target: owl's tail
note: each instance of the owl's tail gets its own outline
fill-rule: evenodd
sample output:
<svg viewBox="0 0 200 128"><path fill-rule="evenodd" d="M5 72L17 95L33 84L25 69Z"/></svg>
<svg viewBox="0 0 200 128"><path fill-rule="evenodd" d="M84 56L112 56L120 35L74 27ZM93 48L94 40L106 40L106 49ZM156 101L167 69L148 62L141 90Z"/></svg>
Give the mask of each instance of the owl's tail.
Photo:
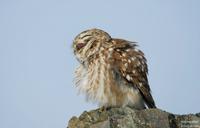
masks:
<svg viewBox="0 0 200 128"><path fill-rule="evenodd" d="M149 109L150 108L157 108L154 101L152 96L150 92L148 95L148 98L146 98L144 97L145 102Z"/></svg>
<svg viewBox="0 0 200 128"><path fill-rule="evenodd" d="M146 92L148 93L142 93L141 91L141 94L144 100L146 105L147 105L148 108L157 108L154 101L150 91L150 90Z"/></svg>

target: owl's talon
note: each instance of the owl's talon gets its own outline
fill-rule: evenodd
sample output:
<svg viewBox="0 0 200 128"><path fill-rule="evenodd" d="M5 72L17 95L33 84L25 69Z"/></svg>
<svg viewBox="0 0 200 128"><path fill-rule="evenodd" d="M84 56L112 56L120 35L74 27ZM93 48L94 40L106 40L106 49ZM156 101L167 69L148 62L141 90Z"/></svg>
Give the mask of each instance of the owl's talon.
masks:
<svg viewBox="0 0 200 128"><path fill-rule="evenodd" d="M103 106L104 107L100 107L98 111L101 113L105 112L111 109L111 107L107 107Z"/></svg>
<svg viewBox="0 0 200 128"><path fill-rule="evenodd" d="M104 106L98 109L100 110L97 110L101 113L108 111L106 110L108 109Z"/></svg>

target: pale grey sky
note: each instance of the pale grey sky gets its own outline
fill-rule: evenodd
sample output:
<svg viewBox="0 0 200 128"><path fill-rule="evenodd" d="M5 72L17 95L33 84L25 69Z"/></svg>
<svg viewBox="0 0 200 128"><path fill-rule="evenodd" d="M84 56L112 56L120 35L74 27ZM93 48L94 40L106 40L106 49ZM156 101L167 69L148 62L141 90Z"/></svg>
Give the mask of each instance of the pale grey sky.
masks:
<svg viewBox="0 0 200 128"><path fill-rule="evenodd" d="M144 52L148 61L149 69L149 80L154 98L158 107L169 112L180 114L200 112L200 100L199 96L200 86L200 56L200 0L168 0L164 1L156 0L126 0L122 1L110 0L103 0L99 1L89 0L11 0L0 0L0 102L0 128L46 128L65 127L70 117L81 114L85 110L90 110L96 108L95 104L84 102L84 96L77 96L77 91L74 87L73 78L73 73L78 63L74 57L71 47L72 41L77 34L86 29L96 27L107 31L111 36L139 42L140 47Z"/></svg>

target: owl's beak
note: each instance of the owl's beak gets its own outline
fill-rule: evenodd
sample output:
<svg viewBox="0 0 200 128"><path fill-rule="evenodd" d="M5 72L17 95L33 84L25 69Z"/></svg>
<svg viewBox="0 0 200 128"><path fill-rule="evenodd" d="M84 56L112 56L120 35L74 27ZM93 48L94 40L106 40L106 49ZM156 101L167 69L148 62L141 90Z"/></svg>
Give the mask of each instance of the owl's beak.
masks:
<svg viewBox="0 0 200 128"><path fill-rule="evenodd" d="M79 50L85 46L87 44L85 43L79 43L76 45L76 49Z"/></svg>

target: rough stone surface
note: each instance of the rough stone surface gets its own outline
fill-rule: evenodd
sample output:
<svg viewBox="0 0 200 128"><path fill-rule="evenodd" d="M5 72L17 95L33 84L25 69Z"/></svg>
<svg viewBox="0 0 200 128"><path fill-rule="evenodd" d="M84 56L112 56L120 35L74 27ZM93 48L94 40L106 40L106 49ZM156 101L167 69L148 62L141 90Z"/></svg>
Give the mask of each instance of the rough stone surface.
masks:
<svg viewBox="0 0 200 128"><path fill-rule="evenodd" d="M86 111L81 114L80 117L72 117L68 123L68 127L66 128L200 128L200 113L194 114L181 115L177 115L166 112L159 109L153 109L137 110L127 107L123 108L112 108L108 110L104 111L99 110L101 109L94 110L87 112Z"/></svg>

